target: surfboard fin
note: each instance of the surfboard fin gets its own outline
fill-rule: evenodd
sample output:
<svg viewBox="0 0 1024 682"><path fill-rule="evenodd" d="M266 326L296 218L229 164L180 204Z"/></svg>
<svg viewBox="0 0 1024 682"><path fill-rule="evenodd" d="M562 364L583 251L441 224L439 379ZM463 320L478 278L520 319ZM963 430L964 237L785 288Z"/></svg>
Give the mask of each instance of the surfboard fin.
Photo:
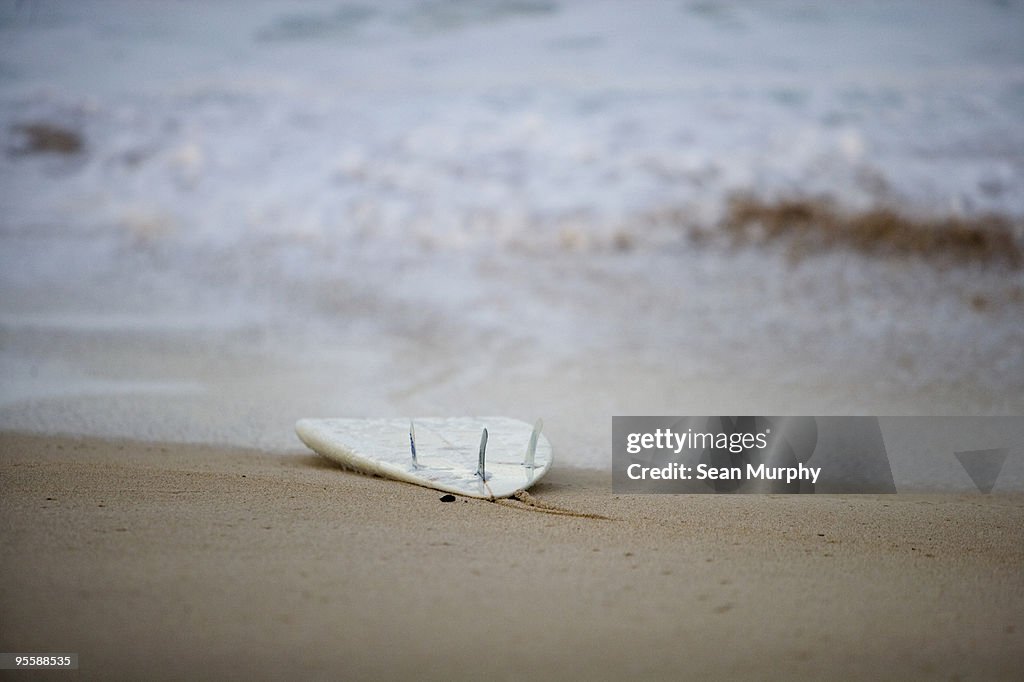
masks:
<svg viewBox="0 0 1024 682"><path fill-rule="evenodd" d="M524 466L528 468L535 468L535 458L538 439L543 427L543 420L538 418L533 428L524 460Z"/></svg>
<svg viewBox="0 0 1024 682"><path fill-rule="evenodd" d="M410 446L411 452L412 464L414 468L419 468L415 440L414 422L410 419L409 434Z"/></svg>
<svg viewBox="0 0 1024 682"><path fill-rule="evenodd" d="M485 469L485 456L488 437L488 432L485 427L482 432L479 450L479 459L476 475L486 482L487 476Z"/></svg>

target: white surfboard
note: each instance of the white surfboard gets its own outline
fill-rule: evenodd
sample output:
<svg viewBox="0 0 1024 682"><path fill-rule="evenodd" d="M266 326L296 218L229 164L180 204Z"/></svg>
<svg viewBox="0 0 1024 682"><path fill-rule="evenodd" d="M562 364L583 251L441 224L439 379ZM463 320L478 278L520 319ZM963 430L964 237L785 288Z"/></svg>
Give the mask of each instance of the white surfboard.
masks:
<svg viewBox="0 0 1024 682"><path fill-rule="evenodd" d="M533 427L521 421L503 417L456 418L376 419L301 419L296 424L296 433L305 444L319 454L349 468L465 496L488 499L508 497L533 485L548 471L553 459L552 446L541 433L541 419Z"/></svg>

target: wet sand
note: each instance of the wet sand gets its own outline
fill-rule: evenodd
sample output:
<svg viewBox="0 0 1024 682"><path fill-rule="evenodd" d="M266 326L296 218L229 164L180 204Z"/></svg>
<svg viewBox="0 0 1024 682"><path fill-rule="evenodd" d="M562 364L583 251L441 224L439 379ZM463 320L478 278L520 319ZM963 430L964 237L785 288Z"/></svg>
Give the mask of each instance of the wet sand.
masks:
<svg viewBox="0 0 1024 682"><path fill-rule="evenodd" d="M301 449L279 452L7 433L0 436L0 651L79 652L79 672L34 673L33 679L339 678L500 679L735 678L1018 678L1024 661L1024 495L767 496L615 496L607 472L556 467L531 493L538 503L580 514L545 513L516 502L442 501L436 491L347 472Z"/></svg>

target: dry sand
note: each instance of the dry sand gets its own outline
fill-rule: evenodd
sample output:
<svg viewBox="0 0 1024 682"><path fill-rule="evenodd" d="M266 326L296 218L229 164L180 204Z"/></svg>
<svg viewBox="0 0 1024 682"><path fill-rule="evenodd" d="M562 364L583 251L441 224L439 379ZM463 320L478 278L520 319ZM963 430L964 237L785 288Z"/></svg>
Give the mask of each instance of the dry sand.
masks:
<svg viewBox="0 0 1024 682"><path fill-rule="evenodd" d="M609 517L602 519L537 512L517 503L499 504L473 500L442 503L436 491L343 471L312 454L7 434L0 436L0 524L3 552L0 587L0 651L79 652L79 672L5 673L10 679L375 678L615 679L620 678L1021 678L1024 663L1024 496L615 496L607 473L556 467L532 492L544 504Z"/></svg>

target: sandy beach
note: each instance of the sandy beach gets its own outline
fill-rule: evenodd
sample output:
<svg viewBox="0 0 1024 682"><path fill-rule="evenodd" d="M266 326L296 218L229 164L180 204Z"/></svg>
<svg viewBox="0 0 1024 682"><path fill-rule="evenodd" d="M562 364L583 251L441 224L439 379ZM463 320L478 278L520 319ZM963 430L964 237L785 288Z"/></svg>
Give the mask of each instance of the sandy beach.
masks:
<svg viewBox="0 0 1024 682"><path fill-rule="evenodd" d="M4 559L0 565L0 650L79 652L79 672L36 672L32 679L266 679L297 675L307 679L506 679L727 678L1018 679L1024 654L1024 497L1019 495L737 496L613 495L608 472L558 467L531 492L537 504L575 513L542 512L518 502L440 501L437 491L347 472L302 449L277 452L68 437L46 437L6 432L0 439L0 513Z"/></svg>
<svg viewBox="0 0 1024 682"><path fill-rule="evenodd" d="M1024 3L867 0L858 3L537 0L128 2L0 2L0 652L79 653L79 671L0 672L0 680L451 679L1021 679L1024 663L1024 229ZM478 415L543 422L556 463L524 501L441 500L441 492L346 471L304 449L292 426L302 418L427 418ZM870 424L843 433L788 419L759 459L826 467L818 492L896 490L894 495L616 495L611 488L616 416L866 417ZM997 417L974 435L947 417ZM941 415L924 428L900 418Z"/></svg>

